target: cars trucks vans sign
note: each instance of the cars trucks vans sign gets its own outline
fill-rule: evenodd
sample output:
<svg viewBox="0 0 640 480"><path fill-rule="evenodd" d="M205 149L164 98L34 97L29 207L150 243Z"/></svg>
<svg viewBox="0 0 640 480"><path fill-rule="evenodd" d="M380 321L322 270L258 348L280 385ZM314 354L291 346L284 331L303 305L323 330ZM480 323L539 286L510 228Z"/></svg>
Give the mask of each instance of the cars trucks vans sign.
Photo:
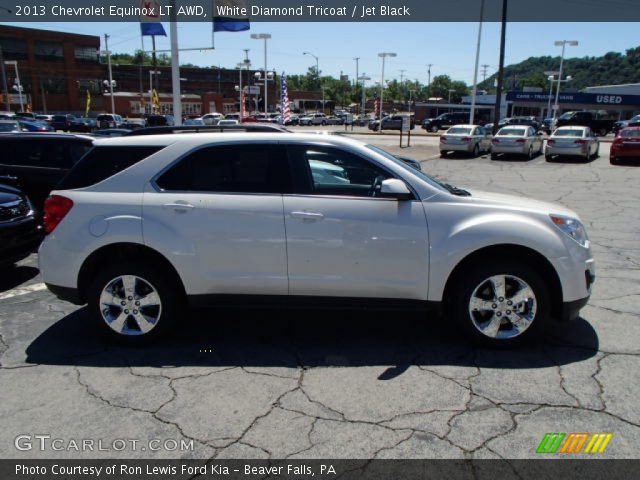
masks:
<svg viewBox="0 0 640 480"><path fill-rule="evenodd" d="M624 106L633 105L640 105L640 95L628 95L600 94L576 92L577 93L561 93L559 96L559 102L563 104L580 104ZM507 93L507 101L516 102L526 102L547 103L549 100L549 93L523 92L516 92L512 91ZM555 101L555 94L551 96L551 101Z"/></svg>

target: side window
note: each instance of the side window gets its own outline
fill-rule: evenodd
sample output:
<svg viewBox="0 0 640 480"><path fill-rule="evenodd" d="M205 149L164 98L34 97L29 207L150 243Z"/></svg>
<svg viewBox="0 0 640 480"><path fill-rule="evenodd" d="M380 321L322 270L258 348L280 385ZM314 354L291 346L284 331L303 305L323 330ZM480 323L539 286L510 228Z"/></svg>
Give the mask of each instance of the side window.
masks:
<svg viewBox="0 0 640 480"><path fill-rule="evenodd" d="M311 179L311 193L321 195L332 195L362 197L374 197L379 189L381 180L392 177L379 167L353 154L336 149L311 146L301 149L303 162Z"/></svg>
<svg viewBox="0 0 640 480"><path fill-rule="evenodd" d="M44 148L46 142L32 141L27 142L23 141L16 141L12 143L11 147L13 151L13 159L12 164L16 166L39 167L47 167L45 157L46 148Z"/></svg>
<svg viewBox="0 0 640 480"><path fill-rule="evenodd" d="M234 193L268 193L275 194L290 193L292 189L291 177L285 148L274 145L263 145L250 144L246 145L227 145L202 148L188 155L161 176L156 183L165 191L188 191Z"/></svg>

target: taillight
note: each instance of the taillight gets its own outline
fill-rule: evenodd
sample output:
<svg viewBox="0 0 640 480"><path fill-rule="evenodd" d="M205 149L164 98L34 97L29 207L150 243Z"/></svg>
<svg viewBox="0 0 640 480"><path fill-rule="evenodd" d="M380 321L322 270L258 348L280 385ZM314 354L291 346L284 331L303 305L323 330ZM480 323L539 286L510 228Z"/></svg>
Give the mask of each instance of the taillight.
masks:
<svg viewBox="0 0 640 480"><path fill-rule="evenodd" d="M517 139L515 143L519 144L523 144L527 141L524 139Z"/></svg>
<svg viewBox="0 0 640 480"><path fill-rule="evenodd" d="M440 139L440 143L446 143L447 139L447 137L441 136Z"/></svg>
<svg viewBox="0 0 640 480"><path fill-rule="evenodd" d="M500 142L500 140L495 138L493 139L492 140L492 144L499 144Z"/></svg>
<svg viewBox="0 0 640 480"><path fill-rule="evenodd" d="M467 142L471 141L471 137L463 137L462 136L461 141L466 142Z"/></svg>
<svg viewBox="0 0 640 480"><path fill-rule="evenodd" d="M547 139L547 144L550 145L551 145L555 144L555 140L551 139L549 139L548 141Z"/></svg>
<svg viewBox="0 0 640 480"><path fill-rule="evenodd" d="M574 143L578 145L584 145L588 142L586 140L580 139L579 140L575 140Z"/></svg>
<svg viewBox="0 0 640 480"><path fill-rule="evenodd" d="M73 202L71 199L57 195L52 195L47 198L44 205L44 224L45 232L48 234L52 232L69 212L73 206Z"/></svg>

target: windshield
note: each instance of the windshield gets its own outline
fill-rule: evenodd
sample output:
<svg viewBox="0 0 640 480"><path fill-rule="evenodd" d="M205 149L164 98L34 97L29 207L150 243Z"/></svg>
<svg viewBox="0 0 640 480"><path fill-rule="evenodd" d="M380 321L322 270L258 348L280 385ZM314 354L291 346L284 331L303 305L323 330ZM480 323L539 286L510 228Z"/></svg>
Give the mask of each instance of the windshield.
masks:
<svg viewBox="0 0 640 480"><path fill-rule="evenodd" d="M570 129L562 130L564 129L559 129L554 132L553 136L557 137L561 136L572 137L582 137L584 131L581 129Z"/></svg>
<svg viewBox="0 0 640 480"><path fill-rule="evenodd" d="M447 134L460 135L467 135L471 134L472 129L470 128L454 127L456 128L450 128L447 132Z"/></svg>
<svg viewBox="0 0 640 480"><path fill-rule="evenodd" d="M566 120L570 119L574 116L574 112L569 112L565 113L559 117L562 120Z"/></svg>
<svg viewBox="0 0 640 480"><path fill-rule="evenodd" d="M498 135L511 136L524 136L526 132L526 130L521 128L503 128L496 134Z"/></svg>
<svg viewBox="0 0 640 480"><path fill-rule="evenodd" d="M393 155L380 148L373 145L367 144L365 147L379 154L392 161L397 165L401 166L405 170L419 177L428 183L432 186L444 191L449 191L443 183L428 175L421 171L419 171L414 168L409 166L405 163Z"/></svg>

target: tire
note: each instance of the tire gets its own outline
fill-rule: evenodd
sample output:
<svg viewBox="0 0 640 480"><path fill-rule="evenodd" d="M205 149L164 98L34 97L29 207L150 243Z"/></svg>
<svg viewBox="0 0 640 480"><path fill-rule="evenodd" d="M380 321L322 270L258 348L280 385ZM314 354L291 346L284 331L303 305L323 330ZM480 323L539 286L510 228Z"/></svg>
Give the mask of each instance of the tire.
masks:
<svg viewBox="0 0 640 480"><path fill-rule="evenodd" d="M528 160L532 160L533 158L533 148L534 147L530 146L528 151L527 158Z"/></svg>
<svg viewBox="0 0 640 480"><path fill-rule="evenodd" d="M119 263L104 267L90 286L88 292L88 305L89 313L98 328L113 341L132 346L148 345L169 332L174 325L185 304L181 288L172 274L164 269L141 263ZM134 288L130 295L124 295L124 286ZM135 302L145 299L150 303L146 306ZM152 296L154 291L157 296Z"/></svg>
<svg viewBox="0 0 640 480"><path fill-rule="evenodd" d="M321 123L322 126L326 126L327 124L327 122L323 120Z"/></svg>
<svg viewBox="0 0 640 480"><path fill-rule="evenodd" d="M613 165L618 165L620 163L618 158L616 157L611 157L610 160L610 164Z"/></svg>
<svg viewBox="0 0 640 480"><path fill-rule="evenodd" d="M603 137L607 135L607 133L608 133L606 128L600 128L598 131L598 136L599 136Z"/></svg>
<svg viewBox="0 0 640 480"><path fill-rule="evenodd" d="M550 320L550 297L548 289L540 274L527 263L521 263L516 259L503 259L469 266L462 274L456 278L455 288L448 302L447 307L457 328L474 343L491 347L508 348L527 343L540 337L544 332ZM510 299L518 299L519 303L509 305ZM503 292L498 286L503 283Z"/></svg>
<svg viewBox="0 0 640 480"><path fill-rule="evenodd" d="M550 162L552 162L552 157L551 155L545 154L545 161Z"/></svg>
<svg viewBox="0 0 640 480"><path fill-rule="evenodd" d="M429 131L432 133L436 133L440 130L439 129L438 127L434 125L429 128Z"/></svg>
<svg viewBox="0 0 640 480"><path fill-rule="evenodd" d="M478 157L480 152L479 145L476 143L473 150L472 154L473 158L477 158Z"/></svg>
<svg viewBox="0 0 640 480"><path fill-rule="evenodd" d="M492 153L491 156L491 160L497 160L498 158L498 154L496 153Z"/></svg>
<svg viewBox="0 0 640 480"><path fill-rule="evenodd" d="M443 151L440 152L440 157L443 158L448 158L449 154L447 153L449 152Z"/></svg>

